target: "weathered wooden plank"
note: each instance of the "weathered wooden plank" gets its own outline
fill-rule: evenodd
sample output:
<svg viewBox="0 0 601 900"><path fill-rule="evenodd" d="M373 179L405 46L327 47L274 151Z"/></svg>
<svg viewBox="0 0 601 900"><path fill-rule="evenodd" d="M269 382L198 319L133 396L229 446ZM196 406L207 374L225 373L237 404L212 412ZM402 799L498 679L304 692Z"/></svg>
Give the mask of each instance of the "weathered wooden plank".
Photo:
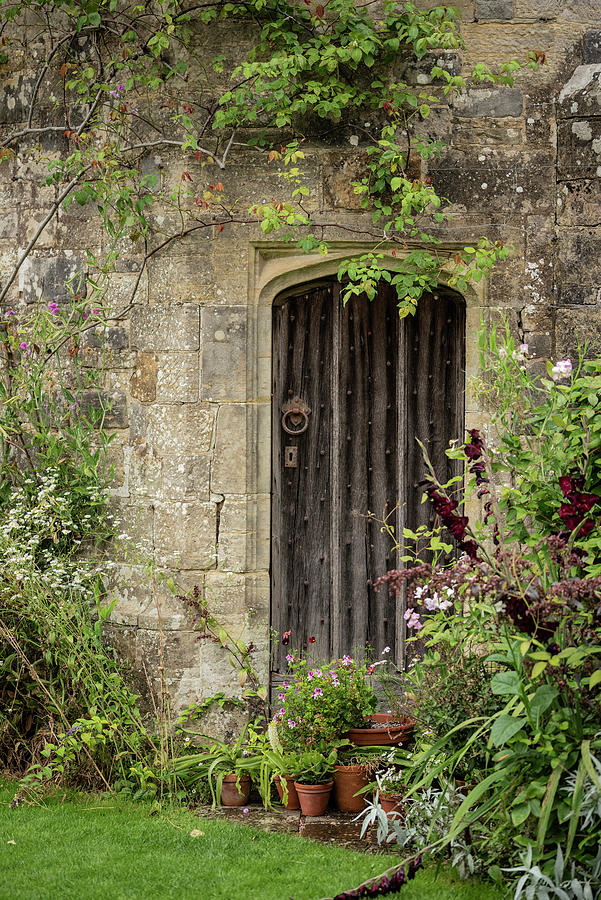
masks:
<svg viewBox="0 0 601 900"><path fill-rule="evenodd" d="M272 577L272 624L280 635L291 630L290 647L307 648L309 637L316 638L311 650L318 656L327 657L330 651L330 600L331 566L329 539L331 518L329 489L330 477L331 393L327 386L332 342L332 288L327 285L288 299L274 310L273 424L272 505L273 520ZM289 435L282 429L281 410L284 402L298 396L311 408L307 430L301 435ZM286 649L279 640L274 650L274 670L285 671ZM296 447L297 463L295 468L285 467L285 451L287 447Z"/></svg>

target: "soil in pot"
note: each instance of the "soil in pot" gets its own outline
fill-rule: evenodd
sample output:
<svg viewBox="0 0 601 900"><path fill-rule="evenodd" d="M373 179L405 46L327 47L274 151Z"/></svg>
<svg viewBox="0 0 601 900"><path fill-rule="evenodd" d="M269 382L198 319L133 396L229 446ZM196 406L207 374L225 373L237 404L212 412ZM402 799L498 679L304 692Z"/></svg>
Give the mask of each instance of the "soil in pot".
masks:
<svg viewBox="0 0 601 900"><path fill-rule="evenodd" d="M330 781L329 783L312 785L293 782L298 794L302 814L306 816L320 816L325 812L334 782Z"/></svg>
<svg viewBox="0 0 601 900"><path fill-rule="evenodd" d="M287 803L284 804L282 781L282 776L277 776L275 779L275 783L278 794L286 810L295 810L299 809L300 805L298 794L294 783L294 779L289 776L285 776L285 780L287 784L288 798Z"/></svg>
<svg viewBox="0 0 601 900"><path fill-rule="evenodd" d="M346 812L358 812L364 809L366 804L366 794L354 795L368 784L368 778L365 771L365 767L361 765L354 765L342 766L335 766L334 781L334 799L339 810Z"/></svg>
<svg viewBox="0 0 601 900"><path fill-rule="evenodd" d="M248 801L250 795L251 783L249 776L240 776L240 789L238 789L236 774L225 774L221 788L220 801L222 806L233 807L244 806Z"/></svg>
<svg viewBox="0 0 601 900"><path fill-rule="evenodd" d="M357 746L378 746L397 745L407 742L413 734L415 721L408 717L396 717L390 714L379 714L375 713L366 720L363 728L352 728L343 736Z"/></svg>

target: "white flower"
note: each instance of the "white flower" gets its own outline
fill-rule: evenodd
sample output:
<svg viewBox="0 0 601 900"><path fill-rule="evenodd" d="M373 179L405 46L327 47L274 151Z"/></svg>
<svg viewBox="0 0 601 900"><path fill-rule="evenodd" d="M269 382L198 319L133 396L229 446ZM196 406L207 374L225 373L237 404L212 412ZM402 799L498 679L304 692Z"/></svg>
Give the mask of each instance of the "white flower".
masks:
<svg viewBox="0 0 601 900"><path fill-rule="evenodd" d="M384 648L382 652L382 655L388 654L390 652L391 648L388 646Z"/></svg>

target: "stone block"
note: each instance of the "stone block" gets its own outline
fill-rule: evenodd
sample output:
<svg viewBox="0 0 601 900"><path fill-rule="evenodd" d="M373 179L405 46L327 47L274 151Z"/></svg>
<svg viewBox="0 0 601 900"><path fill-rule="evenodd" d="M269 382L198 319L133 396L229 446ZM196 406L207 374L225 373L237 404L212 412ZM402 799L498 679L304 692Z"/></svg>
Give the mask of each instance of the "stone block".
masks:
<svg viewBox="0 0 601 900"><path fill-rule="evenodd" d="M597 265L601 254L601 233L597 233L594 228L586 231L573 233L560 233L556 279L556 303L560 306L568 306L590 304L597 304L601 299L601 288L599 281Z"/></svg>
<svg viewBox="0 0 601 900"><path fill-rule="evenodd" d="M154 306L136 305L131 311L130 344L132 348L149 352L187 351L198 350L200 346L200 307L193 303Z"/></svg>
<svg viewBox="0 0 601 900"><path fill-rule="evenodd" d="M476 0L476 17L478 21L503 21L512 20L514 13L514 4L513 0Z"/></svg>
<svg viewBox="0 0 601 900"><path fill-rule="evenodd" d="M560 91L558 99L557 110L558 118L569 118L574 117L581 118L601 116L601 63L591 63L584 65L578 66Z"/></svg>
<svg viewBox="0 0 601 900"><path fill-rule="evenodd" d="M566 6L564 0L515 0L515 5L514 18L522 20L539 21L550 21L556 18L561 11Z"/></svg>
<svg viewBox="0 0 601 900"><path fill-rule="evenodd" d="M489 118L458 117L453 121L452 132L452 146L472 152L474 147L500 148L513 147L523 144L525 138L523 121Z"/></svg>
<svg viewBox="0 0 601 900"><path fill-rule="evenodd" d="M213 275L210 247L214 229L208 228L187 237L181 241L174 241L169 249L151 259L148 264L149 284L149 298L152 303L173 305L174 303L191 302L199 303L207 300L206 285ZM160 229L164 227L164 222L159 222Z"/></svg>
<svg viewBox="0 0 601 900"><path fill-rule="evenodd" d="M155 498L161 496L162 475L162 458L141 438L131 438L131 428L130 435L131 444L128 450L128 484L131 497L146 498Z"/></svg>
<svg viewBox="0 0 601 900"><path fill-rule="evenodd" d="M24 290L23 295L26 303L34 303L43 298L45 302L53 301L58 302L65 302L72 292L77 293L84 293L86 289L86 279L83 262L80 258L65 254L64 256L44 257L38 257L30 256L24 266Z"/></svg>
<svg viewBox="0 0 601 900"><path fill-rule="evenodd" d="M199 352L173 352L171 353L157 353L156 383L156 398L158 402L169 402L173 401L190 403L199 400Z"/></svg>
<svg viewBox="0 0 601 900"><path fill-rule="evenodd" d="M210 486L211 454L206 452L188 453L184 455L180 453L163 456L161 463L161 478L158 496L163 499L188 499L194 497L207 500L210 496Z"/></svg>
<svg viewBox="0 0 601 900"><path fill-rule="evenodd" d="M327 207L360 210L362 195L356 194L351 182L360 180L363 176L368 158L364 150L358 150L352 154L330 153L323 159L323 189L324 201Z"/></svg>
<svg viewBox="0 0 601 900"><path fill-rule="evenodd" d="M32 94L35 76L27 76L19 75L16 79L9 81L4 80L0 94L0 124L13 124L27 121L28 109Z"/></svg>
<svg viewBox="0 0 601 900"><path fill-rule="evenodd" d="M130 393L132 397L142 402L151 402L156 399L157 383L157 359L155 354L140 352L137 355L135 368L130 380Z"/></svg>
<svg viewBox="0 0 601 900"><path fill-rule="evenodd" d="M231 572L243 572L247 570L247 546L250 535L247 520L247 502L245 498L226 496L220 514L217 553L217 562L219 569Z"/></svg>
<svg viewBox="0 0 601 900"><path fill-rule="evenodd" d="M521 310L520 317L520 324L524 332L552 332L552 315L548 307L544 304L530 303Z"/></svg>
<svg viewBox="0 0 601 900"><path fill-rule="evenodd" d="M547 359L551 357L552 353L552 335L548 332L532 333L534 332L524 332L523 336L524 342L528 344L528 355L533 358L543 358Z"/></svg>
<svg viewBox="0 0 601 900"><path fill-rule="evenodd" d="M246 350L247 344L246 311L245 307L221 307L215 308L205 307L202 314L203 332L202 365L202 397L206 400L245 400L247 395L247 371Z"/></svg>
<svg viewBox="0 0 601 900"><path fill-rule="evenodd" d="M155 506L155 545L157 561L160 565L180 567L186 569L207 568L213 564L215 555L216 533L216 508L214 503L195 501L190 502L178 501L156 501Z"/></svg>
<svg viewBox="0 0 601 900"><path fill-rule="evenodd" d="M239 404L222 404L219 408L217 417L214 456L211 475L211 489L214 493L233 494L241 494L246 491L247 477L247 409L245 405Z"/></svg>
<svg viewBox="0 0 601 900"><path fill-rule="evenodd" d="M85 333L84 339L87 346L94 349L99 349L103 347L110 351L118 351L127 349L129 346L129 339L127 330L122 326L110 326L104 329L103 328L93 329Z"/></svg>
<svg viewBox="0 0 601 900"><path fill-rule="evenodd" d="M517 88L475 87L467 90L454 100L454 115L465 117L491 117L495 118L514 117L521 117L523 109L523 95L521 90Z"/></svg>
<svg viewBox="0 0 601 900"><path fill-rule="evenodd" d="M583 64L601 64L601 30L597 29L591 29L583 34Z"/></svg>
<svg viewBox="0 0 601 900"><path fill-rule="evenodd" d="M558 186L557 203L557 221L560 226L594 226L600 221L599 211L601 207L601 180L597 178L591 179L586 178L575 181L568 181Z"/></svg>
<svg viewBox="0 0 601 900"><path fill-rule="evenodd" d="M140 610L152 601L153 586L147 575L143 566L119 564L112 571L108 583L111 598L115 598L116 602L108 620L114 624L137 626Z"/></svg>
<svg viewBox="0 0 601 900"><path fill-rule="evenodd" d="M558 179L568 179L585 177L590 178L596 175L601 175L601 115L594 117L584 118L572 118L560 121L557 128L558 164Z"/></svg>
<svg viewBox="0 0 601 900"><path fill-rule="evenodd" d="M587 355L592 358L601 356L601 308L583 308L579 309L558 309L556 315L556 339L555 354L558 359L571 358L573 362L577 357L578 344L582 345L587 344Z"/></svg>
<svg viewBox="0 0 601 900"><path fill-rule="evenodd" d="M190 453L207 452L211 446L215 414L213 409L205 405L197 404L155 404L147 408L146 423L146 435L149 445L162 456L173 454L186 455Z"/></svg>
<svg viewBox="0 0 601 900"><path fill-rule="evenodd" d="M548 174L554 167L554 155L546 152L521 153L515 157L508 153L480 154L477 160L481 167L476 166L473 155L456 150L449 150L446 154L428 164L434 187L440 195L457 205L456 213L470 212L472 217L477 210L481 221L485 212L502 216L506 223L509 215L522 216L537 214L554 213L555 199L552 180ZM515 242L515 230L511 231L510 241Z"/></svg>
<svg viewBox="0 0 601 900"><path fill-rule="evenodd" d="M85 391L81 398L81 413L89 413L92 409L99 420L103 420L105 427L114 428L126 428L128 424L127 407L127 401L124 393L113 391L96 391Z"/></svg>
<svg viewBox="0 0 601 900"><path fill-rule="evenodd" d="M4 209L0 218L0 240L4 240L9 239L13 240L17 237L18 227L18 214L16 210L8 210Z"/></svg>

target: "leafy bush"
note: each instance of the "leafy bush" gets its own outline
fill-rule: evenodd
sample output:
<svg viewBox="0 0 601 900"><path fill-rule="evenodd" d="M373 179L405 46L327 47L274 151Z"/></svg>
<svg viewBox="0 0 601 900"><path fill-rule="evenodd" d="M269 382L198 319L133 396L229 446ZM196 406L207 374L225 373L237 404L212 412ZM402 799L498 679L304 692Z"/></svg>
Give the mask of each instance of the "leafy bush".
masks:
<svg viewBox="0 0 601 900"><path fill-rule="evenodd" d="M430 466L426 492L443 527L454 537L462 556L449 560L436 532L428 563L416 559L407 569L388 572L382 580L408 599L407 626L424 648L424 660L417 665L419 687L430 686L417 697L416 717L433 724L431 742L405 760L410 798L446 783L449 776L466 775L470 783L434 849L451 848L463 834L473 863L498 876L502 867L522 875L517 892L526 896L588 897L597 883L601 822L597 814L601 777L596 757L601 749L601 554L598 524L601 501L599 460L601 361L561 361L548 369L549 378L534 378L527 372L526 347L515 348L510 338L500 342L494 333L488 341L483 338L484 389L494 402L492 440L473 428L464 446L448 454L464 460L469 477L465 497L456 496L457 480L441 486ZM483 520L472 525L463 504L474 493L483 503ZM559 869L557 847L562 847Z"/></svg>

